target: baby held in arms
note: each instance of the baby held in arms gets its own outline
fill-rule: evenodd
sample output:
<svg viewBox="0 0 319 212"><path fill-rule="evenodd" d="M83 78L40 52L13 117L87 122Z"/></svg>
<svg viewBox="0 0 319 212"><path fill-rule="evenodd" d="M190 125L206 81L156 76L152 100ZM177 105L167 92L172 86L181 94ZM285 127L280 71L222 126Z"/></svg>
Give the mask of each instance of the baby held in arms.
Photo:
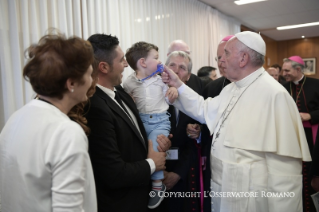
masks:
<svg viewBox="0 0 319 212"><path fill-rule="evenodd" d="M171 127L169 119L170 115L167 111L169 107L169 104L172 104L178 95L177 89L172 87L170 88L164 83L158 73L162 72L164 68L159 59L158 51L158 47L152 44L145 42L137 42L130 47L126 52L125 56L128 63L135 72L130 75L123 84L124 90L131 95L135 102L146 131L149 140L152 140L153 148L156 152L158 144L156 140L157 137L160 133L168 137ZM158 207L165 196L160 194L161 192L165 192L166 188L162 181L164 177L163 171L156 171L151 175L152 183L152 194L149 201L148 206L151 209Z"/></svg>

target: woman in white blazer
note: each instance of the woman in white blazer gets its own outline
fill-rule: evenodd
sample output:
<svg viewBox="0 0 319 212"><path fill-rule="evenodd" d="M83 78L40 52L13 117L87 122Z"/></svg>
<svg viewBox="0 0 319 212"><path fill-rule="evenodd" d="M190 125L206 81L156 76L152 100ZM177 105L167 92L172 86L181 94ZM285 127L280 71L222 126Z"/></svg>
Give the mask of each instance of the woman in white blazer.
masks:
<svg viewBox="0 0 319 212"><path fill-rule="evenodd" d="M38 95L38 99L34 99L13 114L7 122L0 135L0 182L1 210L5 212L30 212L59 211L86 211L93 212L97 211L95 188L92 168L88 152L88 143L86 135L79 124L71 120L67 115L75 105L87 100L87 92L92 84L92 76L93 50L89 42L76 37L67 39L60 35L48 35L41 38L38 44L31 46L28 50L29 61L24 68L23 73L24 78L30 81L33 89Z"/></svg>

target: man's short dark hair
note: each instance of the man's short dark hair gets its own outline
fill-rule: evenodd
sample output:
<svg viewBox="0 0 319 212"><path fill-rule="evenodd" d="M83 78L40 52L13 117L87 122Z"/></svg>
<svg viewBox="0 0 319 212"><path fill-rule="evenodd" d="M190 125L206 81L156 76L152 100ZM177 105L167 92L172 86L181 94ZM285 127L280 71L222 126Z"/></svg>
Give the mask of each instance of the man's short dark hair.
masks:
<svg viewBox="0 0 319 212"><path fill-rule="evenodd" d="M209 77L209 76L211 72L216 70L216 68L214 67L209 66L206 66L202 67L198 70L197 75L199 77Z"/></svg>
<svg viewBox="0 0 319 212"><path fill-rule="evenodd" d="M89 37L88 40L91 44L93 48L94 52L94 56L98 63L104 61L102 62L106 62L111 66L113 65L113 61L116 56L117 56L114 50L119 45L119 41L117 37L115 36L108 35L104 34L94 34Z"/></svg>
<svg viewBox="0 0 319 212"><path fill-rule="evenodd" d="M274 64L270 67L277 68L279 69L279 73L281 71L282 67L278 64Z"/></svg>

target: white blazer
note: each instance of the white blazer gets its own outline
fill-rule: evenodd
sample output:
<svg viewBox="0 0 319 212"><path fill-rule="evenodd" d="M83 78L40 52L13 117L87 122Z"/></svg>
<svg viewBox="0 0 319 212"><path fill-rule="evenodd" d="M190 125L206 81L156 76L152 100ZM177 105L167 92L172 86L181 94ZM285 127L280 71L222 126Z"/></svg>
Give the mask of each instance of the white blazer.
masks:
<svg viewBox="0 0 319 212"><path fill-rule="evenodd" d="M88 153L88 140L82 128L76 123L70 120L68 116L63 113L56 107L40 100L33 100L13 114L7 122L0 135L0 192L2 204L1 211L14 212L24 212L28 211L32 212L55 211L77 211L81 212L86 211L93 212L97 211L96 197L94 179L90 159Z"/></svg>

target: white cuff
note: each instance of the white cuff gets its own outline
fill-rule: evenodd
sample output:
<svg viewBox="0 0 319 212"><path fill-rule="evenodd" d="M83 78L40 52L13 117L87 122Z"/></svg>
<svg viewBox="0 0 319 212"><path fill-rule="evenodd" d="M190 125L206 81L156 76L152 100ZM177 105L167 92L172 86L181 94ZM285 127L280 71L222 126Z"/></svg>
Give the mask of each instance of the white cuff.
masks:
<svg viewBox="0 0 319 212"><path fill-rule="evenodd" d="M149 158L145 160L149 163L150 167L151 173L150 172L151 175L155 172L156 168L154 161L150 158Z"/></svg>
<svg viewBox="0 0 319 212"><path fill-rule="evenodd" d="M179 95L181 95L184 91L186 87L187 86L183 83L177 90Z"/></svg>

